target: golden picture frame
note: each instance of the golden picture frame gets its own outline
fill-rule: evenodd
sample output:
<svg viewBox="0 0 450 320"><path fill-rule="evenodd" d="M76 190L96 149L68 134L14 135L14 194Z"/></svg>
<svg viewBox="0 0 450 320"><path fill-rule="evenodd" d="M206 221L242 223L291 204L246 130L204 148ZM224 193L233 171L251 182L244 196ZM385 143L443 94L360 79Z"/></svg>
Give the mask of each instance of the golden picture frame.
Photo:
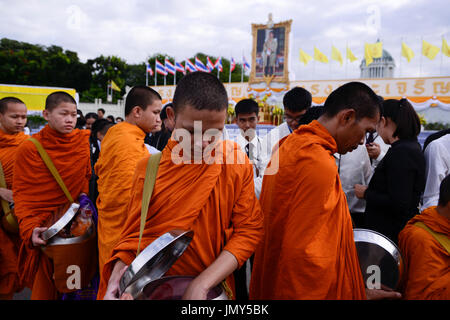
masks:
<svg viewBox="0 0 450 320"><path fill-rule="evenodd" d="M265 24L252 24L252 36L253 40L252 51L251 70L248 84L252 84L264 82L268 83L273 82L289 83L289 72L288 68L289 50L289 42L292 20L288 20L271 25Z"/></svg>

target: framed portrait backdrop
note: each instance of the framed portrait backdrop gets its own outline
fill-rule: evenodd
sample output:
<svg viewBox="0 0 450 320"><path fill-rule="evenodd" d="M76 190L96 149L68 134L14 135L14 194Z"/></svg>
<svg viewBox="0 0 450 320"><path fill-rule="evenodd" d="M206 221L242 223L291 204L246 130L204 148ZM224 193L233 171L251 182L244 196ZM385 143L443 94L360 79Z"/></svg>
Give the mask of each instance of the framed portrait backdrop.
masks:
<svg viewBox="0 0 450 320"><path fill-rule="evenodd" d="M292 20L270 25L264 24L252 24L253 47L252 52L252 62L249 83L257 83L265 81L269 78L275 82L283 82L287 83L289 80L288 70L289 44L289 37Z"/></svg>

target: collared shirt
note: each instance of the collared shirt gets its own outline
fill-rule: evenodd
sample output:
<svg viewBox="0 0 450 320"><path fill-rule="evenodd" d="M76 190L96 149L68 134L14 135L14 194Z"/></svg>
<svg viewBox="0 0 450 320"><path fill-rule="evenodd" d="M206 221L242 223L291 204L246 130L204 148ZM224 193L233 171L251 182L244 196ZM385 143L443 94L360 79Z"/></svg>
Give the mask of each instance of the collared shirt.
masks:
<svg viewBox="0 0 450 320"><path fill-rule="evenodd" d="M422 210L432 206L436 206L438 204L440 188L440 184L445 177L450 174L450 134L446 134L440 138L433 141L426 147L425 152L426 170L425 174L426 178L426 185L423 196L423 205L421 209Z"/></svg>
<svg viewBox="0 0 450 320"><path fill-rule="evenodd" d="M263 175L264 174L263 157L263 152L261 143L261 139L256 135L250 142L245 139L242 134L238 134L235 141L236 141L244 153L246 153L253 164L254 173L254 177L255 193L258 199L261 191ZM258 175L256 174L258 170Z"/></svg>

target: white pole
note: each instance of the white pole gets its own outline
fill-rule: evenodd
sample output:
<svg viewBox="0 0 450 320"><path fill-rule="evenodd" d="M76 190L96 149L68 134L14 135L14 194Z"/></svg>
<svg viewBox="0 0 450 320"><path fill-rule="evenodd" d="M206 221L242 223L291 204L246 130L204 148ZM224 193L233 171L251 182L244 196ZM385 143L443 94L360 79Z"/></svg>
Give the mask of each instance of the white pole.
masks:
<svg viewBox="0 0 450 320"><path fill-rule="evenodd" d="M419 77L421 76L422 68L422 61L423 51L422 53L423 47L423 37L421 37L422 50L421 50L419 66Z"/></svg>
<svg viewBox="0 0 450 320"><path fill-rule="evenodd" d="M146 70L145 69L146 76L146 86L148 86L148 76L147 63L146 64L146 68L145 66Z"/></svg>

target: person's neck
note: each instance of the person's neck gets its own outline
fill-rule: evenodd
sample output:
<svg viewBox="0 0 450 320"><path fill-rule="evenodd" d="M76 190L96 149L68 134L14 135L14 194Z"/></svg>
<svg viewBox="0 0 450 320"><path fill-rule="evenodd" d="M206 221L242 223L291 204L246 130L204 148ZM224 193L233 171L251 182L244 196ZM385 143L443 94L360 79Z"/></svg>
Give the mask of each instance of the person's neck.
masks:
<svg viewBox="0 0 450 320"><path fill-rule="evenodd" d="M389 142L390 146L391 145L395 142L400 140L398 136L394 137L392 137Z"/></svg>
<svg viewBox="0 0 450 320"><path fill-rule="evenodd" d="M317 120L329 133L335 140L336 132L336 128L337 126L334 120L335 119L330 119L324 116L322 116L317 119Z"/></svg>
<svg viewBox="0 0 450 320"><path fill-rule="evenodd" d="M436 210L438 213L440 215L450 220L450 211L448 207L448 206L443 207L438 205L436 208Z"/></svg>
<svg viewBox="0 0 450 320"><path fill-rule="evenodd" d="M15 135L19 133L20 132L12 132L5 129L7 128L4 128L1 124L0 122L0 130L4 133L8 135Z"/></svg>

